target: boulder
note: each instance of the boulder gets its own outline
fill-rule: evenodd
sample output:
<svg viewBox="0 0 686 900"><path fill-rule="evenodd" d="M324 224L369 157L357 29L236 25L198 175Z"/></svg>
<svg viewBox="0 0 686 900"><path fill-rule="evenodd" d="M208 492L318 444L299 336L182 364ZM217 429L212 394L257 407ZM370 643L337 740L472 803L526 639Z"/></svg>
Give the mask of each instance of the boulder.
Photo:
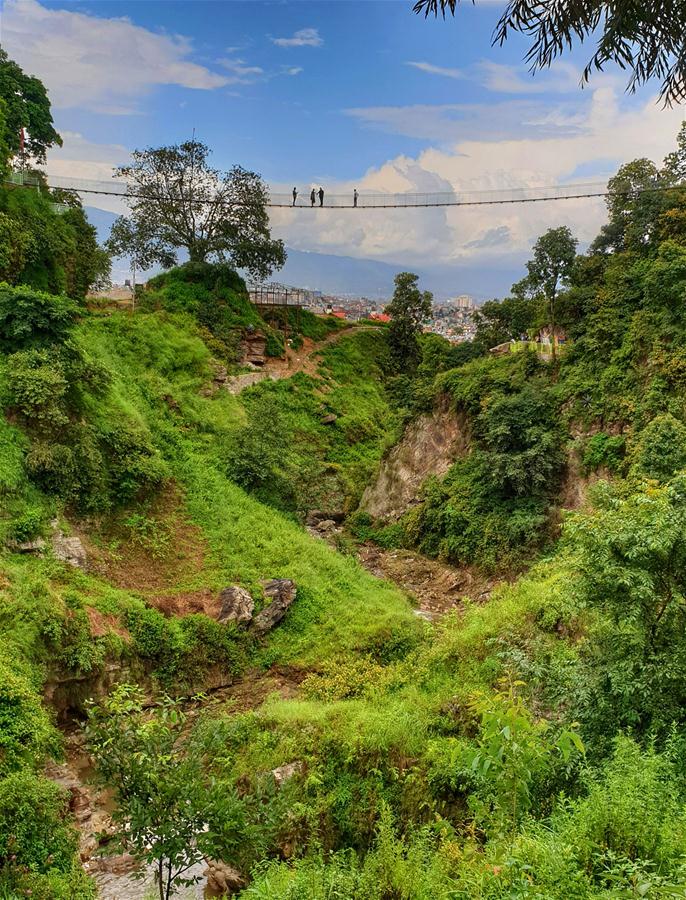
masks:
<svg viewBox="0 0 686 900"><path fill-rule="evenodd" d="M336 522L330 519L319 520L315 527L320 532L327 533L332 531L336 529Z"/></svg>
<svg viewBox="0 0 686 900"><path fill-rule="evenodd" d="M254 333L245 333L240 345L241 362L261 367L266 363L266 337L260 334Z"/></svg>
<svg viewBox="0 0 686 900"><path fill-rule="evenodd" d="M337 415L333 413L328 414L323 416L320 420L321 424L327 425L335 423L337 420Z"/></svg>
<svg viewBox="0 0 686 900"><path fill-rule="evenodd" d="M21 541L12 541L8 542L8 548L15 552L22 553L42 554L46 548L46 542L41 538L37 538L33 540Z"/></svg>
<svg viewBox="0 0 686 900"><path fill-rule="evenodd" d="M297 591L295 583L289 579L273 579L264 583L264 593L266 598L271 601L255 617L252 624L252 630L258 636L264 635L282 620L295 599Z"/></svg>
<svg viewBox="0 0 686 900"><path fill-rule="evenodd" d="M221 591L220 596L221 607L217 619L221 623L234 623L238 625L244 625L252 621L255 606L253 598L248 591L237 585L232 585Z"/></svg>
<svg viewBox="0 0 686 900"><path fill-rule="evenodd" d="M345 513L342 511L333 511L311 510L307 512L306 523L309 526L316 526L320 521L330 520L338 524L342 523L345 518Z"/></svg>
<svg viewBox="0 0 686 900"><path fill-rule="evenodd" d="M207 867L206 873L208 882L208 888L214 892L218 892L221 896L230 895L236 893L245 886L245 880L239 871L233 867L225 863L216 860L206 859Z"/></svg>
<svg viewBox="0 0 686 900"><path fill-rule="evenodd" d="M277 786L280 786L295 775L300 773L303 769L303 765L302 761L295 761L276 768L270 772L274 778Z"/></svg>
<svg viewBox="0 0 686 900"><path fill-rule="evenodd" d="M85 569L87 565L87 554L81 540L78 536L68 536L63 533L59 527L55 519L51 524L53 528L52 541L52 547L55 557L59 560L77 568Z"/></svg>

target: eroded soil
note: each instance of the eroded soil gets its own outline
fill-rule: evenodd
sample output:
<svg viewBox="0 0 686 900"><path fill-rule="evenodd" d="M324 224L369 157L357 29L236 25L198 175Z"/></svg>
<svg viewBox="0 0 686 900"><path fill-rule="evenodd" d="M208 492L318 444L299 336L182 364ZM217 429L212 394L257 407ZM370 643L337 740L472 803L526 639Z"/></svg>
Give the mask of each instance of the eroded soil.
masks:
<svg viewBox="0 0 686 900"><path fill-rule="evenodd" d="M488 600L493 590L502 580L487 577L467 568L456 568L407 550L385 550L375 545L368 544L361 547L358 554L361 563L374 575L392 581L411 595L416 601L418 614L430 621L436 621L452 609L457 608L466 597L475 602L484 602Z"/></svg>

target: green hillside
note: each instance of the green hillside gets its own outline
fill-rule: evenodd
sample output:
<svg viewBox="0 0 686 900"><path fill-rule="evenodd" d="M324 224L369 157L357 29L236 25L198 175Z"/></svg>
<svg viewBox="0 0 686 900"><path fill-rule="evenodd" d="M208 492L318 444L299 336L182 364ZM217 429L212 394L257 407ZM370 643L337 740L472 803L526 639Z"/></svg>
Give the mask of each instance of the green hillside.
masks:
<svg viewBox="0 0 686 900"><path fill-rule="evenodd" d="M505 300L483 305L474 343L456 346L418 329L428 299L409 272L399 279L390 327L340 324L304 311L261 312L250 303L245 283L227 262L196 261L164 272L138 293L135 310L85 296L107 269L78 201L66 212L43 180L29 194L14 180L0 193L0 469L0 899L79 900L95 897L98 848L108 860L123 849L158 872L139 892L171 896L209 860L233 878L233 894L262 900L683 897L686 893L686 306L685 130L665 163L630 162L610 182L607 225L583 254L563 227L540 237L526 276ZM359 506L364 491L403 436L445 410L459 418L465 440L445 473L426 478L397 521L374 521ZM417 589L408 560L424 561L453 598L448 614L428 617L409 590L369 573L358 560L360 545L409 568L399 584ZM256 216L253 237L232 246L240 261L266 268L284 249L270 238L266 214ZM55 772L65 754L71 764L80 753L106 795L82 782L65 790ZM555 283L540 277L541 257L563 247ZM83 806L107 806L108 833L99 837ZM249 341L263 349L259 367L246 365ZM561 341L554 353L535 338L546 330ZM225 611L237 599L251 609ZM40 228L57 240L39 243Z"/></svg>

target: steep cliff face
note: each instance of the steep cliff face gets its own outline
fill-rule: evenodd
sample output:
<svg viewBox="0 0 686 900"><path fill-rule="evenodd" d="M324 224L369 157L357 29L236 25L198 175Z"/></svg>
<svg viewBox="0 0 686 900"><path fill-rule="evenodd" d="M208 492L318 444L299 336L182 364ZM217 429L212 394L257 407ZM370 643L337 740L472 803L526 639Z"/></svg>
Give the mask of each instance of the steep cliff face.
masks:
<svg viewBox="0 0 686 900"><path fill-rule="evenodd" d="M397 519L411 506L417 502L420 489L425 480L432 475L440 477L445 475L453 462L468 451L470 435L466 416L452 409L445 397L431 413L424 414L408 425L402 438L384 457L376 477L363 494L360 508L377 520L388 521Z"/></svg>

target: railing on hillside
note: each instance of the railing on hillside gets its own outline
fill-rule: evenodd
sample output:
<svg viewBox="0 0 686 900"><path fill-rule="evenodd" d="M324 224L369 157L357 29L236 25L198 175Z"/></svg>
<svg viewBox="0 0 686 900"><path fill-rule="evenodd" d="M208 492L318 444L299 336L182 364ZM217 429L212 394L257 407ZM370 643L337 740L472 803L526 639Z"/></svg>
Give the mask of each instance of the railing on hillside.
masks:
<svg viewBox="0 0 686 900"><path fill-rule="evenodd" d="M38 177L34 174L21 171L13 171L8 174L5 180L11 184L19 186L29 186L38 188L40 184Z"/></svg>
<svg viewBox="0 0 686 900"><path fill-rule="evenodd" d="M280 306L301 307L309 305L310 299L310 292L300 289L296 289L283 286L266 284L267 285L251 285L248 289L250 301L254 304L260 306Z"/></svg>

